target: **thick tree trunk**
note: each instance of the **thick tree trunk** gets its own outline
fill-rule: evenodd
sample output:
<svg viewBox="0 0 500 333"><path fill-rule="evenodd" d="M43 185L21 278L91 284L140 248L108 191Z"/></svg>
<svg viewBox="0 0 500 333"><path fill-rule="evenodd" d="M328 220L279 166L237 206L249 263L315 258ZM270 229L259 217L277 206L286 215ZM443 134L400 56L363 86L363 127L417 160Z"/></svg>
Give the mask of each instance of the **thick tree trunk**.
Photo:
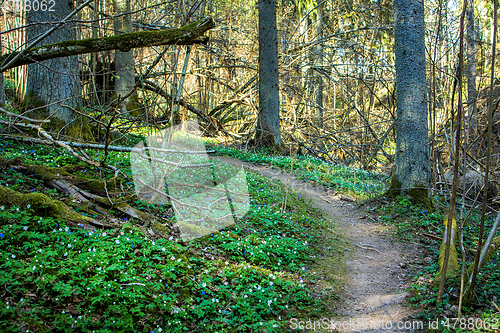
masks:
<svg viewBox="0 0 500 333"><path fill-rule="evenodd" d="M51 59L46 61L42 64L29 64L28 69L26 95L28 103L38 106L46 106L48 112L54 117L68 123L73 120L73 111L60 105L64 104L76 109L81 105L81 89L78 60L76 56L64 57L66 58ZM58 22L64 19L73 9L73 1L68 1L56 0L57 11L52 12L46 11L29 11L27 14L27 23L30 24L27 29L27 37L29 41L50 29L52 25L42 22ZM66 24L45 38L45 43L54 43L63 41L76 39L76 31L74 26L70 24Z"/></svg>
<svg viewBox="0 0 500 333"><path fill-rule="evenodd" d="M263 141L263 145L272 146L279 149L282 144L280 132L279 99L279 83L278 60L276 13L276 0L258 0L259 10L259 115L257 133L257 138Z"/></svg>
<svg viewBox="0 0 500 333"><path fill-rule="evenodd" d="M431 169L429 157L429 149L426 86L425 47L424 40L425 35L424 18L424 5L422 0L394 0L395 18L395 45L396 67L397 115L396 163L390 193L408 195L417 202L431 206L429 186L431 177Z"/></svg>
<svg viewBox="0 0 500 333"><path fill-rule="evenodd" d="M135 87L135 81L134 58L132 50L126 51L115 50L115 64L116 68L115 85L115 93L122 98L130 94L130 93ZM114 22L115 35L132 32L132 27L130 14L115 17ZM137 102L137 94L134 92L123 101L122 106L122 112L126 113L129 112L133 115L140 112L139 106ZM130 0L113 0L113 6L115 15L125 14L130 12Z"/></svg>

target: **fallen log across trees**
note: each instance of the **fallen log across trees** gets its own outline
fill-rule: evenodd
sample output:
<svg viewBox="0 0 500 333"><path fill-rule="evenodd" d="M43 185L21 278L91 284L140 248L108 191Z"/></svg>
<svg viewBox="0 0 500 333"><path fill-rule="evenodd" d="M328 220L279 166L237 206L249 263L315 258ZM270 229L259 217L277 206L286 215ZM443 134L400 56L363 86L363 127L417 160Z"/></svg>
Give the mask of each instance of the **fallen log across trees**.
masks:
<svg viewBox="0 0 500 333"><path fill-rule="evenodd" d="M66 41L40 46L27 51L15 61L9 61L17 56L20 52L14 52L0 56L0 72L23 65L42 61L50 59L111 50L118 50L126 52L131 49L136 48L165 45L183 45L206 44L209 38L202 34L216 26L211 18L204 18L183 27L163 30L131 32L108 37Z"/></svg>

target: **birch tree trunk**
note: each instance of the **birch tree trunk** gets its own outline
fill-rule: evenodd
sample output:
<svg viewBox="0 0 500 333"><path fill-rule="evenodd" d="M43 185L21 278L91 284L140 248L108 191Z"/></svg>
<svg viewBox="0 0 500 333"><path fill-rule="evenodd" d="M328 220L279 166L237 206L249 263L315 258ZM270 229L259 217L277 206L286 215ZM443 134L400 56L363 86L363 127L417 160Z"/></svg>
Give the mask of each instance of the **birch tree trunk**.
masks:
<svg viewBox="0 0 500 333"><path fill-rule="evenodd" d="M425 54L425 48L424 5L422 0L394 0L395 20L395 45L396 67L397 115L396 163L392 178L390 190L391 194L401 194L410 196L416 202L423 203L428 206L432 205L429 188L431 173L429 154L428 123Z"/></svg>
<svg viewBox="0 0 500 333"><path fill-rule="evenodd" d="M257 139L260 139L264 145L274 147L279 149L282 144L280 132L279 99L279 84L278 61L277 35L276 14L276 0L258 0L259 14L259 113L257 133Z"/></svg>
<svg viewBox="0 0 500 333"><path fill-rule="evenodd" d="M28 65L26 96L27 102L37 106L46 106L46 110L54 117L66 123L72 122L74 114L72 110L61 106L61 104L77 109L81 106L81 89L78 60L77 56L67 57L47 60L40 63L35 63ZM52 25L46 22L59 22L73 11L73 1L56 0L55 3L57 10L53 12L47 11L27 11L27 39L30 40L36 37L50 29ZM76 39L76 32L75 28L71 23L67 23L44 39L43 42L47 44Z"/></svg>

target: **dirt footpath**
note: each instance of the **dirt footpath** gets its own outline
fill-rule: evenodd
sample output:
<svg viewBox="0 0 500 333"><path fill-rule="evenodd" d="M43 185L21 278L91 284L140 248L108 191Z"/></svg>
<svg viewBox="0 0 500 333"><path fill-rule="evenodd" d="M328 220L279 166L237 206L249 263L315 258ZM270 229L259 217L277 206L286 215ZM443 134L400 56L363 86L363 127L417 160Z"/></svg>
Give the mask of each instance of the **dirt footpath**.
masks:
<svg viewBox="0 0 500 333"><path fill-rule="evenodd" d="M219 157L225 162L256 171L265 176L282 182L312 201L313 206L321 210L327 219L335 222L350 243L348 257L346 263L346 271L347 279L340 297L339 306L335 311L340 317L334 320L344 325L332 331L345 332L419 332L419 324L428 325L406 318L414 311L405 305L408 294L405 290L416 266L412 264L418 259L421 252L415 244L403 244L393 236L389 227L377 221L375 217L368 213L356 208L356 204L348 199L325 191L322 187L317 187L296 179L288 174L266 166L243 162L232 158Z"/></svg>

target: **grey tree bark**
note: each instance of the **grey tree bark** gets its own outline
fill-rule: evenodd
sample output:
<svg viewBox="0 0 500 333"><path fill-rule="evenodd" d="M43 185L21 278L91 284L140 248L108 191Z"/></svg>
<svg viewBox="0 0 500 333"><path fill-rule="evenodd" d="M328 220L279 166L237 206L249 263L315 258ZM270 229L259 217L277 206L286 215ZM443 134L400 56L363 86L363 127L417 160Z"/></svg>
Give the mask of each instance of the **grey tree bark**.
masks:
<svg viewBox="0 0 500 333"><path fill-rule="evenodd" d="M278 60L277 30L276 17L276 0L258 0L259 18L259 113L257 131L257 138L261 140L264 145L271 146L279 149L282 144L280 129L279 102L279 83Z"/></svg>
<svg viewBox="0 0 500 333"><path fill-rule="evenodd" d="M134 58L132 50L126 51L115 50L115 66L116 70L115 81L115 93L123 98L129 94L135 87L135 77ZM115 35L132 32L132 25L130 15L122 15L114 18L114 25ZM135 92L123 101L122 112L135 114L138 108L137 95ZM113 0L113 7L115 15L125 14L130 12L130 0Z"/></svg>
<svg viewBox="0 0 500 333"><path fill-rule="evenodd" d="M468 127L468 136L475 134L477 129L476 108L477 91L476 86L476 73L475 40L476 38L474 20L474 0L469 0L466 13L467 26L466 27L466 55L467 53L465 73L467 78L467 99L468 109L467 113Z"/></svg>
<svg viewBox="0 0 500 333"><path fill-rule="evenodd" d="M73 110L61 106L62 103L76 109L80 107L81 103L81 89L78 60L77 56L67 57L47 60L40 63L36 63L28 65L26 96L27 101L32 104L40 106L45 105L49 113L54 117L67 123L73 121ZM28 26L27 31L27 38L30 40L45 32L51 28L51 24L47 24L47 22L59 22L73 10L73 1L69 0L56 0L55 5L56 11L52 12L48 11L29 11L26 18ZM74 26L70 23L68 23L44 39L42 43L47 44L76 39L76 31Z"/></svg>
<svg viewBox="0 0 500 333"><path fill-rule="evenodd" d="M5 92L4 79L3 72L0 72L0 106L4 105L5 103ZM2 39L0 35L0 56L2 53Z"/></svg>
<svg viewBox="0 0 500 333"><path fill-rule="evenodd" d="M318 126L322 127L323 119L323 93L324 85L323 78L320 72L317 71L317 89L316 98L317 118ZM324 2L321 2L317 8L317 40L323 40L323 31L324 27L323 20L323 10ZM317 67L321 68L323 65L323 50L324 46L322 42L318 43L317 58Z"/></svg>
<svg viewBox="0 0 500 333"><path fill-rule="evenodd" d="M431 176L431 168L429 156L428 121L426 77L425 46L424 5L423 0L394 0L395 22L395 46L397 109L396 163L392 179L391 194L401 194L410 196L413 200L430 206L432 205L429 188Z"/></svg>

